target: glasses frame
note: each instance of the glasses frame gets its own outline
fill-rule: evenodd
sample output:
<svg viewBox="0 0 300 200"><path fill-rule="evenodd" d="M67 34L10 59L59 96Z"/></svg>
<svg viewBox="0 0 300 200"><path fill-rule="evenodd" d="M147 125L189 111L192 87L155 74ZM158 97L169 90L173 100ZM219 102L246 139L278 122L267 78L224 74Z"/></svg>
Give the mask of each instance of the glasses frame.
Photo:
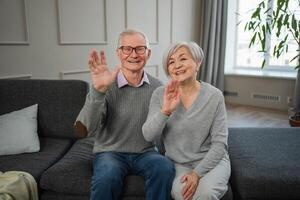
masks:
<svg viewBox="0 0 300 200"><path fill-rule="evenodd" d="M137 55L141 55L145 54L146 50L148 49L147 46L139 46L134 47L128 46L120 46L119 49L121 49L122 53L126 55L130 55L133 51L134 50ZM144 49L143 53L139 53L137 52L137 48L140 48L143 47ZM130 51L130 53L125 53L124 50L125 47L128 48L132 49Z"/></svg>

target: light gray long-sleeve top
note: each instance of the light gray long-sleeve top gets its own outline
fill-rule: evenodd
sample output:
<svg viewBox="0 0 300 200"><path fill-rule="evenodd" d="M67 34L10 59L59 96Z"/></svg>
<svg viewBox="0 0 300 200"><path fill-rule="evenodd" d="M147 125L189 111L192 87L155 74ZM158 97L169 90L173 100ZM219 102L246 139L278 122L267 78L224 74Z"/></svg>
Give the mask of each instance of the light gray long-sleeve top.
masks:
<svg viewBox="0 0 300 200"><path fill-rule="evenodd" d="M176 163L181 164L190 168L194 169L197 174L201 177L203 176L217 165L223 157L228 157L227 147L228 132L224 99L222 92L208 83L200 82L201 86L200 91L196 99L188 110L186 110L181 102L174 112L169 116L164 115L161 111L163 100L164 87L159 87L153 92L150 103L149 112L145 123L142 128L144 137L148 141L153 141L161 137L163 141L166 152L165 155Z"/></svg>
<svg viewBox="0 0 300 200"><path fill-rule="evenodd" d="M105 152L110 151L132 153L140 153L154 149L153 143L145 140L142 133L142 126L146 119L150 100L152 93L157 87L161 86L161 82L157 79L148 74L149 83L144 83L138 87L134 87L127 85L125 85L119 88L117 81L113 82L106 92L105 94L97 91L92 87L87 97L84 105L78 116L76 121L80 121L87 128L89 136L95 136L95 141L93 151L95 153Z"/></svg>

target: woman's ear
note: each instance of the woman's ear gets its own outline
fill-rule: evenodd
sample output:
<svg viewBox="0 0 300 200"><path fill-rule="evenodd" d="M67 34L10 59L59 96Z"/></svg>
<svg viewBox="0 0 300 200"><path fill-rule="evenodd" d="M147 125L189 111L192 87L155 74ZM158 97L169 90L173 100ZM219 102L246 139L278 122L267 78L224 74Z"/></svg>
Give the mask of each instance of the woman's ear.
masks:
<svg viewBox="0 0 300 200"><path fill-rule="evenodd" d="M197 65L196 70L197 73L200 69L201 63L201 62Z"/></svg>
<svg viewBox="0 0 300 200"><path fill-rule="evenodd" d="M200 69L202 63L202 59L198 64L197 71L197 73Z"/></svg>

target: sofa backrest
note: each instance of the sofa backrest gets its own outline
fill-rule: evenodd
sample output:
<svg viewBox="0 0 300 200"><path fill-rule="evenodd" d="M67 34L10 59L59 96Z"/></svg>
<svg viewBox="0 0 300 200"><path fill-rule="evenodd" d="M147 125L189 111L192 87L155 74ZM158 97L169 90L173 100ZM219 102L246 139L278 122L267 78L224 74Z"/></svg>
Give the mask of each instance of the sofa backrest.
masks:
<svg viewBox="0 0 300 200"><path fill-rule="evenodd" d="M39 136L46 136L66 138L75 138L75 132L74 134L73 124L83 105L88 91L88 83L78 80L11 80L0 80L0 115L24 108L34 104L38 104L38 132Z"/></svg>

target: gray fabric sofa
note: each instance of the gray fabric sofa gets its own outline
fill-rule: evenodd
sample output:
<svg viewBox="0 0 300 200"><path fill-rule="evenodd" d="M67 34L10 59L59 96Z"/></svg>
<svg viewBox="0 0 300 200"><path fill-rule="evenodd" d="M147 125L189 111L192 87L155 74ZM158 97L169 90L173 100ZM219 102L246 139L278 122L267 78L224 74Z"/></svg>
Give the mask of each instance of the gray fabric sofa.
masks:
<svg viewBox="0 0 300 200"><path fill-rule="evenodd" d="M228 139L232 173L230 181L234 195L234 199L251 200L249 199L261 200L265 199L274 200L291 200L300 199L300 128L233 128L229 130L229 141Z"/></svg>
<svg viewBox="0 0 300 200"><path fill-rule="evenodd" d="M30 153L4 156L0 156L0 171L17 170L26 171L33 175L36 180L39 181L41 176L48 168L59 160L69 149L76 139L72 129L73 123L71 120L76 116L80 109L80 107L84 102L83 96L85 96L87 92L87 86L84 82L74 81L32 80L0 80L0 115L24 108L37 103L38 105L38 131L40 143L40 151L36 153Z"/></svg>
<svg viewBox="0 0 300 200"><path fill-rule="evenodd" d="M0 80L0 115L38 103L38 130L41 146L40 152L5 156L0 156L0 171L20 170L28 172L34 176L38 183L40 199L45 200L80 200L89 199L89 195L92 172L92 162L94 155L92 154L93 138L78 139L73 131L73 123L84 103L88 88L88 84L82 81L70 80ZM294 128L277 129L267 128L230 128L229 133L229 150L231 161L232 173L228 191L221 200L240 199L300 199L300 129ZM122 197L123 200L140 200L145 199L144 180L138 176L129 175L125 179L124 189Z"/></svg>

